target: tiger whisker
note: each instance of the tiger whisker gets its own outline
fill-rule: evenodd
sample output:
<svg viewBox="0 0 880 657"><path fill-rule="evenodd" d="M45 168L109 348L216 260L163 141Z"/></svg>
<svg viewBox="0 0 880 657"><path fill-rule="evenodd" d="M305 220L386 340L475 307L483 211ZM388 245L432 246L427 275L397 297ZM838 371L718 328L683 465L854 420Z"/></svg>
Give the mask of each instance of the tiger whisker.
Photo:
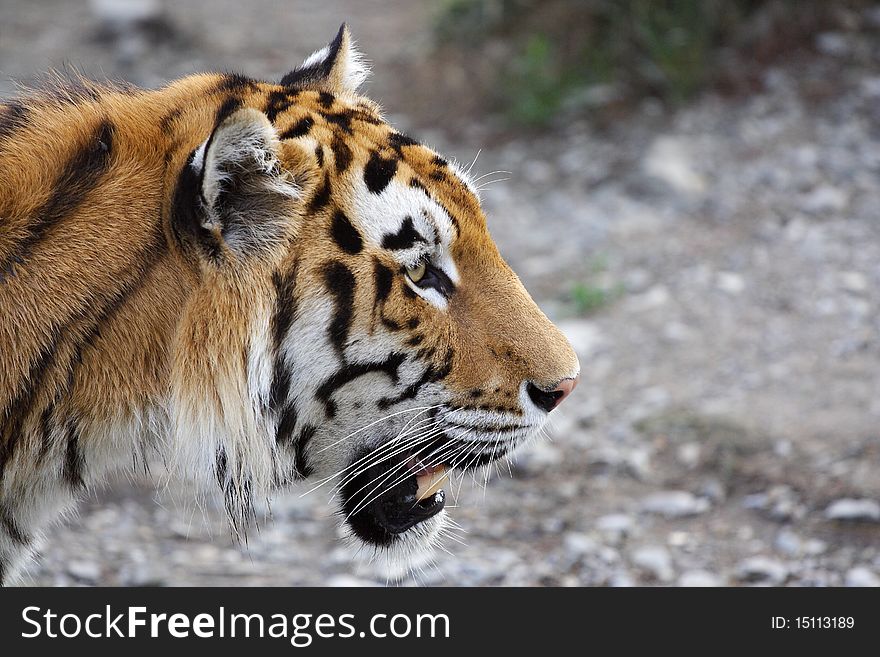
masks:
<svg viewBox="0 0 880 657"><path fill-rule="evenodd" d="M337 490L370 468L392 458L409 449L414 445L422 442L428 437L432 438L439 434L442 430L437 429L437 423L433 426L420 428L424 431L427 428L427 433L421 433L405 440L402 444L396 444L392 445L391 441L381 448L371 453L367 456L376 456L376 458L371 458L357 469L350 472L333 487ZM383 451L382 455L376 455L376 451Z"/></svg>
<svg viewBox="0 0 880 657"><path fill-rule="evenodd" d="M434 431L439 424L434 420L433 424L428 424L411 428L410 432L402 432L379 447L365 455L334 475L335 476L343 474L347 470L351 470L341 481L336 486L343 485L349 479L356 476L365 470L400 453L412 443L419 440L424 433ZM356 469L351 471L355 465Z"/></svg>
<svg viewBox="0 0 880 657"><path fill-rule="evenodd" d="M474 184L475 183L489 176L497 174L505 174L512 175L512 171L499 170L495 170L481 175L473 180Z"/></svg>
<svg viewBox="0 0 880 657"><path fill-rule="evenodd" d="M382 484L397 472L401 466L407 466L406 462L393 468L383 476L381 475L367 484L358 491L362 490L379 479L382 478L366 497L351 513L348 517L357 513L363 508L367 506L380 497L386 491L391 489L410 476L410 472L406 471L392 483L386 486L381 490ZM428 464L428 467L442 463L451 454L455 454L462 448L455 444L445 446L435 456L437 460L433 463ZM427 445L414 454L414 457L421 453L431 445Z"/></svg>
<svg viewBox="0 0 880 657"><path fill-rule="evenodd" d="M407 413L417 411L423 412L432 410L444 406L438 403L437 405L404 409L384 416L367 424L338 440L322 448L315 453L318 454L332 448L356 435L361 432L377 424L385 421L393 417Z"/></svg>
<svg viewBox="0 0 880 657"><path fill-rule="evenodd" d="M345 518L347 519L367 506L371 504L383 494L410 476L407 462L401 462L386 472L370 481L352 495L356 495L366 488L379 480L376 484L365 497L365 500L358 504L354 510ZM382 489L382 485L390 478L394 476L402 467L404 470L403 475L399 477L393 482ZM412 455L416 457L427 449L431 447L430 442Z"/></svg>
<svg viewBox="0 0 880 657"><path fill-rule="evenodd" d="M472 161L464 173L469 174L475 165L483 149L479 148Z"/></svg>
<svg viewBox="0 0 880 657"><path fill-rule="evenodd" d="M406 467L408 463L406 460L397 464L388 471L381 473L369 481L351 495L356 495L368 487L374 484L377 480L381 479L384 481L401 467ZM406 448L410 449L413 444L427 443L412 455L414 457L421 453L430 446L430 441L440 432L435 430L435 432L420 436L418 440L407 445Z"/></svg>
<svg viewBox="0 0 880 657"><path fill-rule="evenodd" d="M299 496L302 497L311 493L320 488L330 481L341 475L350 469L357 467L361 467L367 460L380 457L387 458L390 456L382 454L383 450L389 449L403 436L403 431L394 438L384 444L379 448L369 453L345 467L343 469L321 479L315 486ZM420 420L420 422L425 421L430 422L432 419ZM381 458L380 460L376 462L381 462Z"/></svg>
<svg viewBox="0 0 880 657"><path fill-rule="evenodd" d="M506 177L497 179L487 181L483 183L479 186L477 188L478 191L481 191L489 187L490 185L509 180L511 177Z"/></svg>

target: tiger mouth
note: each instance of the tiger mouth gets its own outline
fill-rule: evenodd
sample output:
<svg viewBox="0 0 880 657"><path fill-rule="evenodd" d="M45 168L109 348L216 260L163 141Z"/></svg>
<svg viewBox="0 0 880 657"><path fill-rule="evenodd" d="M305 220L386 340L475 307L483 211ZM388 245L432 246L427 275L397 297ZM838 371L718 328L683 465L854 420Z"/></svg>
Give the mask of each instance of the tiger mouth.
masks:
<svg viewBox="0 0 880 657"><path fill-rule="evenodd" d="M431 454L448 453L448 444L428 450L408 450L396 458L382 459L346 482L342 488L342 511L354 535L367 543L380 547L389 547L402 534L442 512L446 501L446 493L442 487L450 470L467 470L494 459L483 455L458 452L456 457L442 462ZM360 457L370 460L370 454Z"/></svg>

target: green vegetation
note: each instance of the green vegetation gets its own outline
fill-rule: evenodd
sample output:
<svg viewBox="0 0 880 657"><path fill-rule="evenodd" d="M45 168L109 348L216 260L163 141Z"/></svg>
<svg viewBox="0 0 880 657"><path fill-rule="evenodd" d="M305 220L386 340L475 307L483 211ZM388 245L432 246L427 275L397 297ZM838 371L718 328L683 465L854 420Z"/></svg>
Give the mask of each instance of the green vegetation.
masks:
<svg viewBox="0 0 880 657"><path fill-rule="evenodd" d="M572 286L571 293L571 297L575 310L578 315L588 315L593 313L605 306L620 295L616 290L610 290L587 283L577 283Z"/></svg>
<svg viewBox="0 0 880 657"><path fill-rule="evenodd" d="M670 105L677 105L726 75L749 66L730 65L731 53L740 52L742 62L750 62L758 49L765 55L795 46L830 22L833 11L843 5L859 5L856 0L573 0L445 0L437 17L436 31L441 43L453 45L473 61L469 75L490 77L479 81L494 105L517 124L545 125L562 113L588 110L598 104L653 96ZM493 57L486 46L491 42L503 44L504 57Z"/></svg>
<svg viewBox="0 0 880 657"><path fill-rule="evenodd" d="M598 255L590 262L587 280L575 282L571 287L569 294L569 301L572 305L574 312L578 315L583 316L592 314L623 296L625 291L622 284L609 284L603 275L607 269L607 261L604 256Z"/></svg>

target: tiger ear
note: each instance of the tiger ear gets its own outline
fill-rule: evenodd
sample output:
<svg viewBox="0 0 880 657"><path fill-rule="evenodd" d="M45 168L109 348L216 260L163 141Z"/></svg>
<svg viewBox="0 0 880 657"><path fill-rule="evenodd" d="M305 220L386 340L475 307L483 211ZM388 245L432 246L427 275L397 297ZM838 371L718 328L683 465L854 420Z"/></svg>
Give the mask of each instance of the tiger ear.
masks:
<svg viewBox="0 0 880 657"><path fill-rule="evenodd" d="M233 111L219 121L211 135L194 153L192 167L198 172L202 210L198 235L204 249L216 259L221 253L231 252L238 258L258 256L271 252L279 245L287 242L293 231L293 218L298 213L301 187L294 178L294 173L282 166L279 157L281 146L277 133L265 114L255 109L246 108Z"/></svg>
<svg viewBox="0 0 880 657"><path fill-rule="evenodd" d="M342 24L334 40L308 57L301 66L284 76L281 81L282 86L315 89L335 94L355 92L368 76L369 70L362 56L355 48L349 31L346 24Z"/></svg>

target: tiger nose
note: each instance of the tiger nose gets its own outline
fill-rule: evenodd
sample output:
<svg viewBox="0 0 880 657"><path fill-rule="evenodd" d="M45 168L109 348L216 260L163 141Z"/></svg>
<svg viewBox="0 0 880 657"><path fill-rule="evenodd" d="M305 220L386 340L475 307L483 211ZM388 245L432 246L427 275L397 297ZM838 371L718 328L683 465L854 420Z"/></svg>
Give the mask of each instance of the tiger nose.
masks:
<svg viewBox="0 0 880 657"><path fill-rule="evenodd" d="M530 382L527 385L527 391L530 398L538 407L548 413L558 406L575 388L579 380L579 374L573 378L564 379L557 387L549 391L542 390Z"/></svg>

